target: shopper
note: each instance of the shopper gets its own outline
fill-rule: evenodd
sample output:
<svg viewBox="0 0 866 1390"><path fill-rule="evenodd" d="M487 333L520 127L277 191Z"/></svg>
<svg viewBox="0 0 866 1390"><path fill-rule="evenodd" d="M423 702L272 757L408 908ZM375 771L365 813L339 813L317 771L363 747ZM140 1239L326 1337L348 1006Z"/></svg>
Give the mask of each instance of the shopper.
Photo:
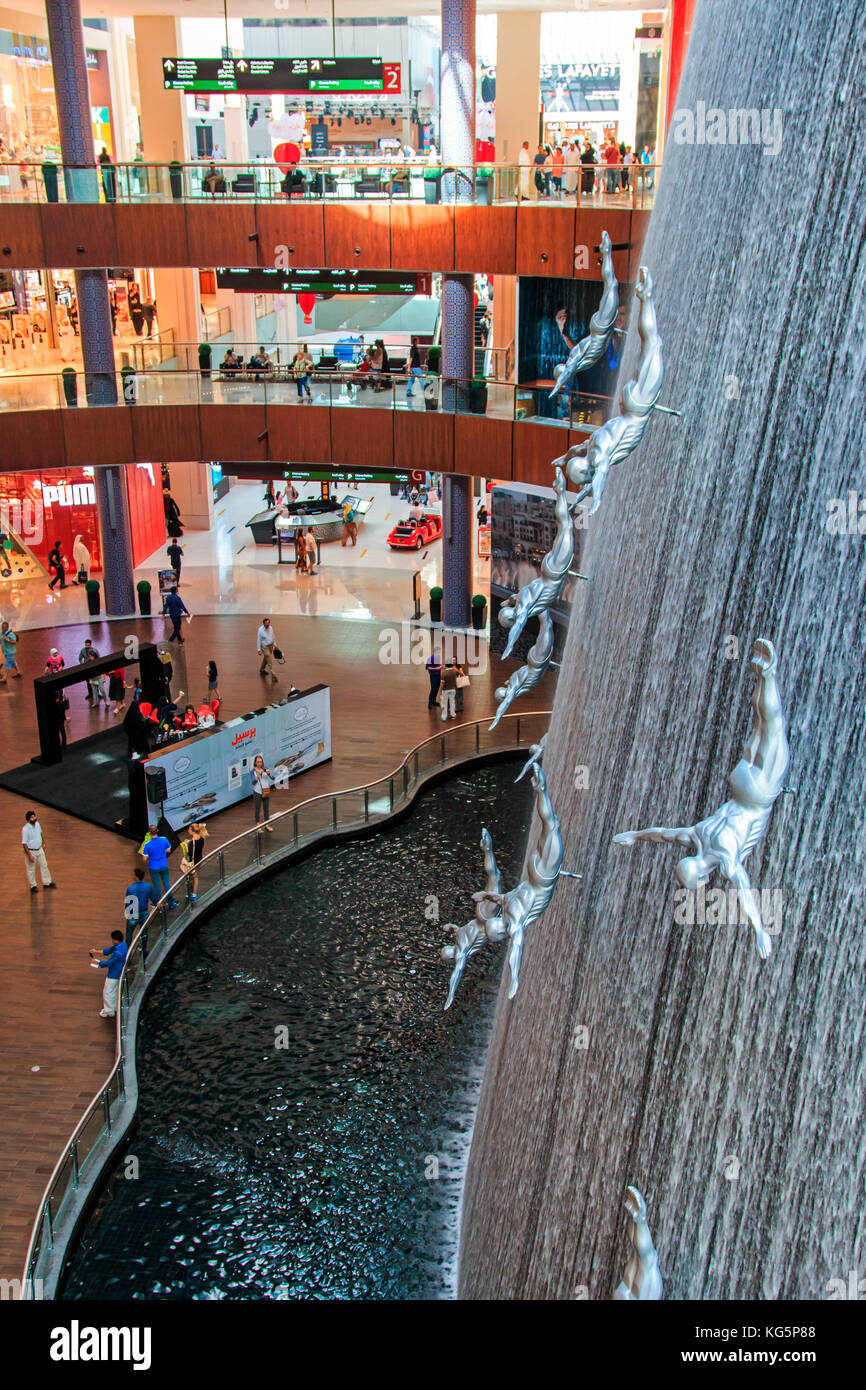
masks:
<svg viewBox="0 0 866 1390"><path fill-rule="evenodd" d="M299 400L311 400L311 395L309 383L309 376L314 364L311 356L306 346L302 346L295 355L292 364L292 371L296 383Z"/></svg>
<svg viewBox="0 0 866 1390"><path fill-rule="evenodd" d="M518 158L518 204L522 198L528 200L530 196L530 175L532 159L530 153L529 140L523 142Z"/></svg>
<svg viewBox="0 0 866 1390"><path fill-rule="evenodd" d="M52 647L48 658L45 665L45 674L54 674L65 668L65 664L64 659L59 653L57 648Z"/></svg>
<svg viewBox="0 0 866 1390"><path fill-rule="evenodd" d="M273 664L276 642L274 631L269 617L264 617L257 634L257 650L261 658L259 670L260 676L270 674L272 680L276 681L277 677L273 669Z"/></svg>
<svg viewBox="0 0 866 1390"><path fill-rule="evenodd" d="M31 810L26 813L21 839L24 851L26 872L31 893L36 893L38 889L36 883L36 870L38 865L42 883L44 889L57 887L46 860L43 832L35 811Z"/></svg>
<svg viewBox="0 0 866 1390"><path fill-rule="evenodd" d="M353 547L357 544L357 526L354 508L350 502L345 502L343 509L343 528L341 545L344 549L349 539Z"/></svg>
<svg viewBox="0 0 866 1390"><path fill-rule="evenodd" d="M59 541L55 541L48 557L48 565L54 576L48 585L49 589L54 590L55 584L59 583L61 590L65 588L65 571Z"/></svg>
<svg viewBox="0 0 866 1390"><path fill-rule="evenodd" d="M130 945L140 927L144 925L150 912L157 904L158 900L151 883L147 882L144 869L139 867L134 870L134 881L126 889L124 909L126 922L126 944Z"/></svg>
<svg viewBox="0 0 866 1390"><path fill-rule="evenodd" d="M295 566L297 570L304 573L306 565L306 537L302 526L298 526L295 538L296 557Z"/></svg>
<svg viewBox="0 0 866 1390"><path fill-rule="evenodd" d="M181 634L180 629L183 615L190 616L187 607L175 589L171 589L165 596L162 613L170 617L173 625L172 632L167 640L171 641L177 640L182 645L185 640Z"/></svg>
<svg viewBox="0 0 866 1390"><path fill-rule="evenodd" d="M98 707L101 700L106 704L106 712L108 707L108 696L105 686L105 678L104 674L100 672L95 675L91 683L94 697L94 707ZM97 654L91 653L90 660L94 662L97 660Z"/></svg>
<svg viewBox="0 0 866 1390"><path fill-rule="evenodd" d="M561 146L556 146L551 159L551 173L554 190L557 196L561 196L562 191L563 177L565 162L565 158Z"/></svg>
<svg viewBox="0 0 866 1390"><path fill-rule="evenodd" d="M0 683L7 683L7 677L21 678L21 673L18 667L16 653L18 638L17 634L12 630L8 621L3 620L0 632L0 649L2 649L3 669L0 675Z"/></svg>
<svg viewBox="0 0 866 1390"><path fill-rule="evenodd" d="M166 534L171 538L180 538L183 533L183 525L178 505L166 487L163 491L163 501L166 524Z"/></svg>
<svg viewBox="0 0 866 1390"><path fill-rule="evenodd" d="M413 389L415 381L422 382L423 378L419 345L417 336L412 336L411 341L408 366L409 376L407 387L406 398L411 399L414 393Z"/></svg>
<svg viewBox="0 0 866 1390"><path fill-rule="evenodd" d="M307 572L313 576L316 572L315 566L317 562L317 544L315 534L312 526L309 526L305 534L305 556L307 564Z"/></svg>
<svg viewBox="0 0 866 1390"><path fill-rule="evenodd" d="M578 171L580 164L579 154L576 142L568 142L564 150L564 188L566 195L575 195L578 185Z"/></svg>
<svg viewBox="0 0 866 1390"><path fill-rule="evenodd" d="M67 745L67 732L66 728L69 706L69 700L64 691L62 687L53 692L53 707L60 746L64 749Z"/></svg>
<svg viewBox="0 0 866 1390"><path fill-rule="evenodd" d="M111 945L101 950L95 947L90 950L90 965L95 968L104 968L107 972L103 988L102 1008L99 1016L103 1018L116 1017L119 984L128 951L128 947L122 932L114 930L111 934Z"/></svg>
<svg viewBox="0 0 866 1390"><path fill-rule="evenodd" d="M210 703L214 700L221 701L221 697L218 682L218 672L216 664L212 659L207 664L207 675L208 679L207 696L207 702Z"/></svg>
<svg viewBox="0 0 866 1390"><path fill-rule="evenodd" d="M584 141L584 146L580 156L581 173L580 178L580 188L581 194L592 195L595 177L596 155L588 136Z"/></svg>
<svg viewBox="0 0 866 1390"><path fill-rule="evenodd" d="M205 853L205 840L208 836L208 831L205 823L192 823L189 828L189 839L182 843L183 857L181 867L187 878L187 884L190 901L195 904L198 898L198 866Z"/></svg>
<svg viewBox="0 0 866 1390"><path fill-rule="evenodd" d="M604 162L607 167L606 177L607 181L607 190L609 194L619 193L620 189L619 170L621 159L619 147L612 136L604 150Z"/></svg>
<svg viewBox="0 0 866 1390"><path fill-rule="evenodd" d="M125 681L123 668L117 668L109 673L108 699L114 702L113 716L117 716L123 711L125 704L125 691L129 687Z"/></svg>
<svg viewBox="0 0 866 1390"><path fill-rule="evenodd" d="M456 700L458 669L454 662L450 661L442 674L442 688L441 717L442 721L451 718L456 718Z"/></svg>
<svg viewBox="0 0 866 1390"><path fill-rule="evenodd" d="M268 509L272 509L276 506L274 489L272 480L268 480L264 497L265 504Z"/></svg>
<svg viewBox="0 0 866 1390"><path fill-rule="evenodd" d="M426 663L426 669L429 676L430 686L428 701L428 709L440 706L436 697L439 691L442 675L442 665L440 653L434 649Z"/></svg>
<svg viewBox="0 0 866 1390"><path fill-rule="evenodd" d="M88 662L93 658L99 658L100 654L93 646L91 639L85 639L84 643L78 654L78 664L84 664ZM86 682L86 701L92 701L93 697L93 683L89 678Z"/></svg>
<svg viewBox="0 0 866 1390"><path fill-rule="evenodd" d="M140 849L148 864L154 889L158 899L169 893L168 909L173 909L178 906L171 888L168 866L168 855L173 851L168 839L160 834L156 825L150 825L147 838Z"/></svg>
<svg viewBox="0 0 866 1390"><path fill-rule="evenodd" d="M71 583L78 585L86 584L89 574L91 563L90 554L81 534L75 536L73 547L73 560L76 573L76 577Z"/></svg>
<svg viewBox="0 0 866 1390"><path fill-rule="evenodd" d="M543 195L545 190L544 166L547 158L546 152L543 145L539 144L535 155L533 161L535 167L534 180L535 187L539 195Z"/></svg>
<svg viewBox="0 0 866 1390"><path fill-rule="evenodd" d="M269 804L271 789L276 783L272 773L267 768L261 755L256 755L250 775L252 784L254 807L254 824L258 824L261 818L264 823L264 829L270 833L272 828L268 825L269 813Z"/></svg>
<svg viewBox="0 0 866 1390"><path fill-rule="evenodd" d="M116 203L116 172L107 150L104 145L98 158L104 195L106 203Z"/></svg>
<svg viewBox="0 0 866 1390"><path fill-rule="evenodd" d="M167 556L174 575L175 588L179 589L182 565L182 557L184 552L184 548L176 538L172 538L167 548Z"/></svg>
<svg viewBox="0 0 866 1390"><path fill-rule="evenodd" d="M147 337L151 339L153 332L153 326L156 313L156 306L155 302L152 298L148 297L142 302L141 309L143 319L147 329Z"/></svg>

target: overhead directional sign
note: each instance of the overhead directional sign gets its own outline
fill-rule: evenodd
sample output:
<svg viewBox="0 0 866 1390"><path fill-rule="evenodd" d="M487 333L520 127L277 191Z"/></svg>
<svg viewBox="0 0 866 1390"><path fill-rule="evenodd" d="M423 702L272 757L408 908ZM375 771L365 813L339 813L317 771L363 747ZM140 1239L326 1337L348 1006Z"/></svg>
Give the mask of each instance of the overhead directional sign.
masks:
<svg viewBox="0 0 866 1390"><path fill-rule="evenodd" d="M279 294L296 293L308 293L324 295L344 294L411 295L418 293L418 279L414 274L384 270L365 271L357 270L253 267L249 268L217 268L217 286L238 292Z"/></svg>
<svg viewBox="0 0 866 1390"><path fill-rule="evenodd" d="M190 92L232 92L258 94L280 94L379 93L385 95L400 95L402 90L402 71L400 63L385 63L379 57L293 58L244 57L240 58L192 58L168 57L163 59L164 89Z"/></svg>

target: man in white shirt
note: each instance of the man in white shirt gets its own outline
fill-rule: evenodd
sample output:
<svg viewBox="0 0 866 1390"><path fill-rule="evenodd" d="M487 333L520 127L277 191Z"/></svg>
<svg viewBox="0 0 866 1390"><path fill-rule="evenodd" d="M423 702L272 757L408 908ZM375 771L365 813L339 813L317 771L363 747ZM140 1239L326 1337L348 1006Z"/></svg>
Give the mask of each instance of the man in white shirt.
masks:
<svg viewBox="0 0 866 1390"><path fill-rule="evenodd" d="M576 193L578 184L578 170L580 166L579 154L575 142L566 143L564 154L564 185L566 194L572 195Z"/></svg>
<svg viewBox="0 0 866 1390"><path fill-rule="evenodd" d="M265 616L258 631L257 642L257 649L261 657L261 662L258 674L265 675L270 674L272 681L276 682L278 678L273 669L274 652L276 641L270 618Z"/></svg>
<svg viewBox="0 0 866 1390"><path fill-rule="evenodd" d="M57 887L48 866L44 848L43 832L35 811L27 811L22 832L22 843L24 850L26 871L31 893L38 892L36 881L36 869L38 864L44 889Z"/></svg>

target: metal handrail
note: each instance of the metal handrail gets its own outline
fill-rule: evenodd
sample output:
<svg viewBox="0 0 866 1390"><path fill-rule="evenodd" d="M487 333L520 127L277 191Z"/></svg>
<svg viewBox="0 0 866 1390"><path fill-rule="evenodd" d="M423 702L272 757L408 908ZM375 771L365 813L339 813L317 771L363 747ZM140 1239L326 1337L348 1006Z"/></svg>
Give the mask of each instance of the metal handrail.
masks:
<svg viewBox="0 0 866 1390"><path fill-rule="evenodd" d="M104 1112L106 1134L111 1132L111 1087L119 1074L121 1096L126 1090L122 1067L126 1057L123 1044L124 1008L130 1004L128 968L141 957L141 971L146 974L146 953L148 928L161 919L163 938L183 920L182 914L169 923L167 904L186 880L185 874L160 899L133 938L119 982L116 1022L116 1057L110 1072L88 1105L62 1150L49 1178L38 1206L27 1249L21 1286L23 1298L33 1286L35 1263L42 1252L40 1240L44 1222L48 1224L48 1248L52 1247L59 1211L52 1214L51 1206L59 1178L69 1160L72 1165L72 1189L76 1191L80 1182L80 1165L77 1146L84 1129L100 1106ZM438 771L446 765L445 740L467 730L476 730L470 757L480 753L481 726L489 724L487 718L462 723L430 736L412 747L393 771L364 784L316 795L270 817L271 825L293 816L292 850L298 846L298 814L305 809L326 801L334 802L334 817L338 800L363 792L365 807L363 824L370 824L369 795L371 789L383 783L390 784L388 813L379 813L377 819L387 819L400 801L409 797L410 789L423 779L419 771L420 751L434 743L440 743L440 755L435 764ZM219 875L215 888L225 889L229 880L225 872L225 852L235 845L252 840L261 845L259 826L255 825L223 843L200 860L196 871L201 874L206 864L217 863ZM520 726L530 720L549 719L551 710L538 710L504 715L497 728L514 725L515 738L496 745L499 750L520 744ZM311 832L311 838L321 838L338 828L337 819ZM255 863L263 868L270 860L259 849ZM402 774L402 792L395 798L395 780ZM285 846L275 852L274 860L284 852ZM414 758L414 776L410 774L409 765Z"/></svg>

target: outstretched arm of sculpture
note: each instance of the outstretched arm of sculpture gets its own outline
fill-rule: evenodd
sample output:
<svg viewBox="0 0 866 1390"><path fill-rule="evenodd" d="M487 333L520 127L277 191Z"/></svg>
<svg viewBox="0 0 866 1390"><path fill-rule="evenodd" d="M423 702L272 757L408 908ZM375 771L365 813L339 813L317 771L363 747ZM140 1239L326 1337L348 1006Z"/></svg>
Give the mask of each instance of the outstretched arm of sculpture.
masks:
<svg viewBox="0 0 866 1390"><path fill-rule="evenodd" d="M546 743L547 733L545 733L539 742L530 746L530 756L517 778L515 782L520 781L527 771L539 764L543 756Z"/></svg>
<svg viewBox="0 0 866 1390"><path fill-rule="evenodd" d="M484 855L484 865L487 878L486 888L488 892L495 893L501 892L501 876L494 853L492 839L488 830L483 828L481 838L481 845Z"/></svg>
<svg viewBox="0 0 866 1390"><path fill-rule="evenodd" d="M768 639L758 638L754 644L750 665L756 676L756 683L752 698L752 705L754 721L752 732L744 750L746 759L761 769L769 781L782 777L788 766L789 754L781 698L776 678L777 660L773 645Z"/></svg>
<svg viewBox="0 0 866 1390"><path fill-rule="evenodd" d="M658 842L678 842L693 847L696 852L700 852L701 845L693 827L680 827L676 828L656 826L640 830L616 833L613 838L613 843L631 846L638 840L646 840Z"/></svg>
<svg viewBox="0 0 866 1390"><path fill-rule="evenodd" d="M741 863L737 863L729 876L737 888L739 902L744 913L755 931L758 954L762 960L769 958L772 948L772 941L762 922L747 871Z"/></svg>
<svg viewBox="0 0 866 1390"><path fill-rule="evenodd" d="M448 1010L453 1002L456 990L462 976L469 953L468 949L455 944L442 948L442 954L444 960L454 960L454 966L450 979L448 993L444 1009ZM448 924L456 934L460 931L455 924Z"/></svg>

